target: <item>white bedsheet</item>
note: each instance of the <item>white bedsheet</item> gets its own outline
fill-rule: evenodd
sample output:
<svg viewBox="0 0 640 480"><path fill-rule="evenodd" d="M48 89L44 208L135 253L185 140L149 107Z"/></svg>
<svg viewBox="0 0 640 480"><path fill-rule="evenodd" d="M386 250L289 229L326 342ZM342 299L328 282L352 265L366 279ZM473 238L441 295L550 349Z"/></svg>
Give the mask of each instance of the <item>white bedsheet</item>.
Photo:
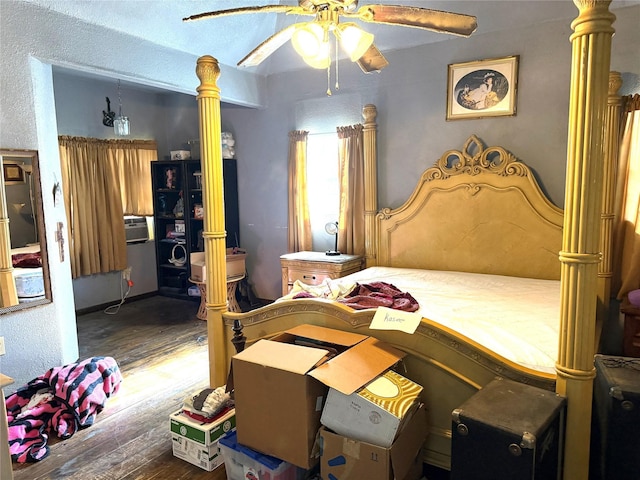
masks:
<svg viewBox="0 0 640 480"><path fill-rule="evenodd" d="M410 293L418 302L421 308L416 313L462 334L488 349L518 364L539 371L554 373L558 352L560 309L560 281L477 274L461 272L436 271L382 267L372 267L330 282L345 283L383 281L392 284L401 290Z"/></svg>

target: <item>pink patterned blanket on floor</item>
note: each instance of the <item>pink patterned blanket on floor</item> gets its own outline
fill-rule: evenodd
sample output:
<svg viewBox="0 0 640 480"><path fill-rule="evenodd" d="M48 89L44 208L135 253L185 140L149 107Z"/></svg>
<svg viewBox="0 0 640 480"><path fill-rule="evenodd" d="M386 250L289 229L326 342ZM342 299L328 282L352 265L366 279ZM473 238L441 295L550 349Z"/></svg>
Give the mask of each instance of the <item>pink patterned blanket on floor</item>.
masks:
<svg viewBox="0 0 640 480"><path fill-rule="evenodd" d="M110 357L94 357L80 362L60 367L55 367L23 386L5 400L7 410L9 447L12 460L21 463L39 461L49 455L48 437L52 433L63 439L69 438L79 429L92 425L96 416L103 408L107 399L118 391L122 380L121 372L115 360Z"/></svg>

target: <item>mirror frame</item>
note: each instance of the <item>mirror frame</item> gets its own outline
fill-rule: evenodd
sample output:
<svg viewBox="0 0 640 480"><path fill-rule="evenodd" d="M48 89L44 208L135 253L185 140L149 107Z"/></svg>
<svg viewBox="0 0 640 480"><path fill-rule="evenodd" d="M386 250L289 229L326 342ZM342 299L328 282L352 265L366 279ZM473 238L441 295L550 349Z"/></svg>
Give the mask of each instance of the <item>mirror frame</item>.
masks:
<svg viewBox="0 0 640 480"><path fill-rule="evenodd" d="M33 187L35 212L36 218L35 220L40 248L44 289L44 298L27 302L6 306L4 298L0 298L0 315L53 302L52 297L44 223L44 212L38 158L38 151L32 150L8 149L0 148L0 164L4 165L4 159L11 160L21 159L30 160L32 167L31 179ZM5 282L7 270L13 279L13 269L11 255L11 247L10 228L7 210L4 171L4 167L0 173L1 186L0 191L0 255L4 258L0 258L0 282ZM11 286L1 285L3 294L6 286L9 290ZM15 281L12 288L15 292ZM6 265L9 268L1 268Z"/></svg>

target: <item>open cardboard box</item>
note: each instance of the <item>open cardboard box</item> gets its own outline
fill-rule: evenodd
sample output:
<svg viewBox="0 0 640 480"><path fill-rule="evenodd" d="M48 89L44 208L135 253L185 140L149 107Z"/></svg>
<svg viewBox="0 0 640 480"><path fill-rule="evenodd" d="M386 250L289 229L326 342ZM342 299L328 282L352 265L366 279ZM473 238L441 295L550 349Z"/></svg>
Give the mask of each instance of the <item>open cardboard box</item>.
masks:
<svg viewBox="0 0 640 480"><path fill-rule="evenodd" d="M233 357L234 394L236 411L238 442L251 448L307 469L317 464L317 456L313 449L320 426L320 419L329 386L347 395L356 391L400 361L406 354L372 337L311 325L300 325L268 340L260 340Z"/></svg>
<svg viewBox="0 0 640 480"><path fill-rule="evenodd" d="M229 248L226 251L226 270L227 282L231 279L243 276L245 272L246 253L233 253L233 249ZM190 254L191 272L191 280L202 283L206 282L206 273L205 252L193 252Z"/></svg>
<svg viewBox="0 0 640 480"><path fill-rule="evenodd" d="M417 480L422 478L422 459L420 455L421 448L427 436L427 421L425 407L421 403L391 447L383 447L352 439L337 434L324 427L320 428L320 444L321 448L320 471L323 479L347 480Z"/></svg>

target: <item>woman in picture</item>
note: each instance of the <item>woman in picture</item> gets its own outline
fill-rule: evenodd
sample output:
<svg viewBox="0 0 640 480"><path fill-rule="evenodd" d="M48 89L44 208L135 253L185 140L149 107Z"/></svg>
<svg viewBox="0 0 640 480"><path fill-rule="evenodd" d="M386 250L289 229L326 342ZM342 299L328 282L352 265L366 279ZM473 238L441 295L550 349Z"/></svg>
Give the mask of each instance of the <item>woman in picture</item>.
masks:
<svg viewBox="0 0 640 480"><path fill-rule="evenodd" d="M494 74L492 73L485 74L482 82L478 87L471 89L467 86L460 92L459 103L465 108L477 110L488 108L498 103L498 98L496 94L493 90Z"/></svg>

